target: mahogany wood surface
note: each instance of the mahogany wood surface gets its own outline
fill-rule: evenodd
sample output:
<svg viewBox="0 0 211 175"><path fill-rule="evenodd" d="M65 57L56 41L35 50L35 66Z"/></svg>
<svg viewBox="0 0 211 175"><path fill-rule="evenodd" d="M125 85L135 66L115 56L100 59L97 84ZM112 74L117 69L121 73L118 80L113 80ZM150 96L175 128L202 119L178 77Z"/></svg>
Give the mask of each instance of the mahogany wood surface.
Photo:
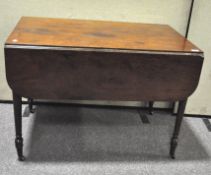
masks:
<svg viewBox="0 0 211 175"><path fill-rule="evenodd" d="M48 18L22 17L15 29L11 34L7 40L6 44L24 45L43 46L65 46L69 47L102 48L127 49L144 50L166 51L187 52L202 52L202 51L178 33L168 25L152 24L129 23L123 22L113 22L105 21L85 20L59 19Z"/></svg>
<svg viewBox="0 0 211 175"><path fill-rule="evenodd" d="M145 100L149 101L158 100L182 100L190 96L196 88L199 80L203 59L203 52L184 38L167 25L140 24L136 23L105 22L99 21L78 20L39 18L23 17L20 21L8 39L5 45L5 52L6 74L8 83L12 90L20 96L31 98L86 100L114 100L137 101ZM13 38L17 39L14 44Z"/></svg>
<svg viewBox="0 0 211 175"><path fill-rule="evenodd" d="M130 101L151 100L177 100L186 98L194 91L198 83L203 60L201 56L185 55L178 55L139 53L106 52L86 51L50 50L22 49L16 49L6 49L7 79L10 87L22 96L34 98L63 99L106 100L126 100Z"/></svg>

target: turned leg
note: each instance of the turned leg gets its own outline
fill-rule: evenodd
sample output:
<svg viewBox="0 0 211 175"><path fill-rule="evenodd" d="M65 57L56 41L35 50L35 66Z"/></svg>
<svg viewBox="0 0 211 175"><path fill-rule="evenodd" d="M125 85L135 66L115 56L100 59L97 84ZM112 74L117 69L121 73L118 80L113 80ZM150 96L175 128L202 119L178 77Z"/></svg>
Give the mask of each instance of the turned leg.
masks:
<svg viewBox="0 0 211 175"><path fill-rule="evenodd" d="M23 155L23 146L22 129L22 102L21 97L17 95L13 92L14 111L15 125L16 136L15 141L16 148L18 156L18 158L21 162L22 161L25 159Z"/></svg>
<svg viewBox="0 0 211 175"><path fill-rule="evenodd" d="M154 102L153 101L149 101L149 114L151 114L152 116L153 112L153 106Z"/></svg>
<svg viewBox="0 0 211 175"><path fill-rule="evenodd" d="M178 142L178 137L180 130L181 125L183 117L186 104L187 100L182 100L184 101L179 101L179 105L178 112L176 118L174 130L172 138L171 137L170 153L171 158L175 159L175 152Z"/></svg>
<svg viewBox="0 0 211 175"><path fill-rule="evenodd" d="M174 109L176 105L176 104L175 100L172 104L172 115L174 115Z"/></svg>
<svg viewBox="0 0 211 175"><path fill-rule="evenodd" d="M35 112L33 106L33 99L32 98L28 98L29 109L30 113L34 113Z"/></svg>

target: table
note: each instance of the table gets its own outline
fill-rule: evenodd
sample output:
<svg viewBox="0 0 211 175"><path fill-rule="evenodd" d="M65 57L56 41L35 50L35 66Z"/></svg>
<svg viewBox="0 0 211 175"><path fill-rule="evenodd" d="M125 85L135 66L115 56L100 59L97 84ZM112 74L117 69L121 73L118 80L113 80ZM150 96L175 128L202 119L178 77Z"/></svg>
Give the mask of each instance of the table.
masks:
<svg viewBox="0 0 211 175"><path fill-rule="evenodd" d="M13 92L15 125L16 133L15 143L19 160L24 160L23 151L21 100L22 97L33 99L52 99L57 100L61 99L82 100L107 100L130 101L179 101L179 107L174 130L170 145L170 156L175 159L175 152L180 129L187 99L194 91L198 84L203 61L203 52L197 47L178 33L168 25L118 22L88 20L62 19L30 17L22 17L15 28L6 41L5 46L5 53L6 75L8 83Z"/></svg>

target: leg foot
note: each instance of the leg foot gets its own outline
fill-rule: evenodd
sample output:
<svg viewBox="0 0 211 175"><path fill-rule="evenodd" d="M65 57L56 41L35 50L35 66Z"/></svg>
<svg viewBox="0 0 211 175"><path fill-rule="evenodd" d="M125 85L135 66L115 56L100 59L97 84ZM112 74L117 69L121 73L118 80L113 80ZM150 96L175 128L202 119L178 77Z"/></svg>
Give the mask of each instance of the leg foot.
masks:
<svg viewBox="0 0 211 175"><path fill-rule="evenodd" d="M170 153L170 157L173 159L175 159L175 151L178 143L178 139L176 138L172 138L171 141Z"/></svg>
<svg viewBox="0 0 211 175"><path fill-rule="evenodd" d="M152 115L153 113L153 106L154 102L153 101L149 101L149 114Z"/></svg>
<svg viewBox="0 0 211 175"><path fill-rule="evenodd" d="M26 160L25 159L23 155L23 139L24 138L20 137L17 136L15 140L15 143L18 156L18 160L22 161Z"/></svg>
<svg viewBox="0 0 211 175"><path fill-rule="evenodd" d="M20 161L25 161L25 157L23 156L20 157L20 155L18 159Z"/></svg>
<svg viewBox="0 0 211 175"><path fill-rule="evenodd" d="M35 109L33 107L33 99L32 98L28 98L29 109L30 113L34 113L35 111Z"/></svg>
<svg viewBox="0 0 211 175"><path fill-rule="evenodd" d="M170 157L174 159L175 159L175 152L178 142L178 136L179 134L182 121L185 108L186 104L186 101L188 100L182 100L184 101L180 101L179 104L178 112L176 118L174 130L173 135L171 140L170 149Z"/></svg>

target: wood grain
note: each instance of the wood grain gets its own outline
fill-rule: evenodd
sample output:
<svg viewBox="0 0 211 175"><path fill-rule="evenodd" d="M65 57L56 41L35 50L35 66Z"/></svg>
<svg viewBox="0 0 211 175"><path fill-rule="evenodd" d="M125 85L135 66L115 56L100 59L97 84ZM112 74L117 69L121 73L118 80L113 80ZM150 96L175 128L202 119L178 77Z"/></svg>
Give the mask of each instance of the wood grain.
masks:
<svg viewBox="0 0 211 175"><path fill-rule="evenodd" d="M131 23L102 21L86 20L60 19L46 18L26 17L22 17L16 27L7 40L6 44L42 46L64 46L68 47L97 48L108 48L123 49L146 50L164 51L187 52L202 52L199 48L186 39L169 26L168 25L150 24Z"/></svg>
<svg viewBox="0 0 211 175"><path fill-rule="evenodd" d="M168 54L132 53L88 51L52 50L45 49L41 50L33 49L6 48L5 50L6 60L6 70L7 80L12 90L19 95L32 98L55 99L90 100L113 100L140 101L144 100L149 101L170 100L174 101L187 98L196 89L199 79L203 61L203 57L199 55L180 55Z"/></svg>

